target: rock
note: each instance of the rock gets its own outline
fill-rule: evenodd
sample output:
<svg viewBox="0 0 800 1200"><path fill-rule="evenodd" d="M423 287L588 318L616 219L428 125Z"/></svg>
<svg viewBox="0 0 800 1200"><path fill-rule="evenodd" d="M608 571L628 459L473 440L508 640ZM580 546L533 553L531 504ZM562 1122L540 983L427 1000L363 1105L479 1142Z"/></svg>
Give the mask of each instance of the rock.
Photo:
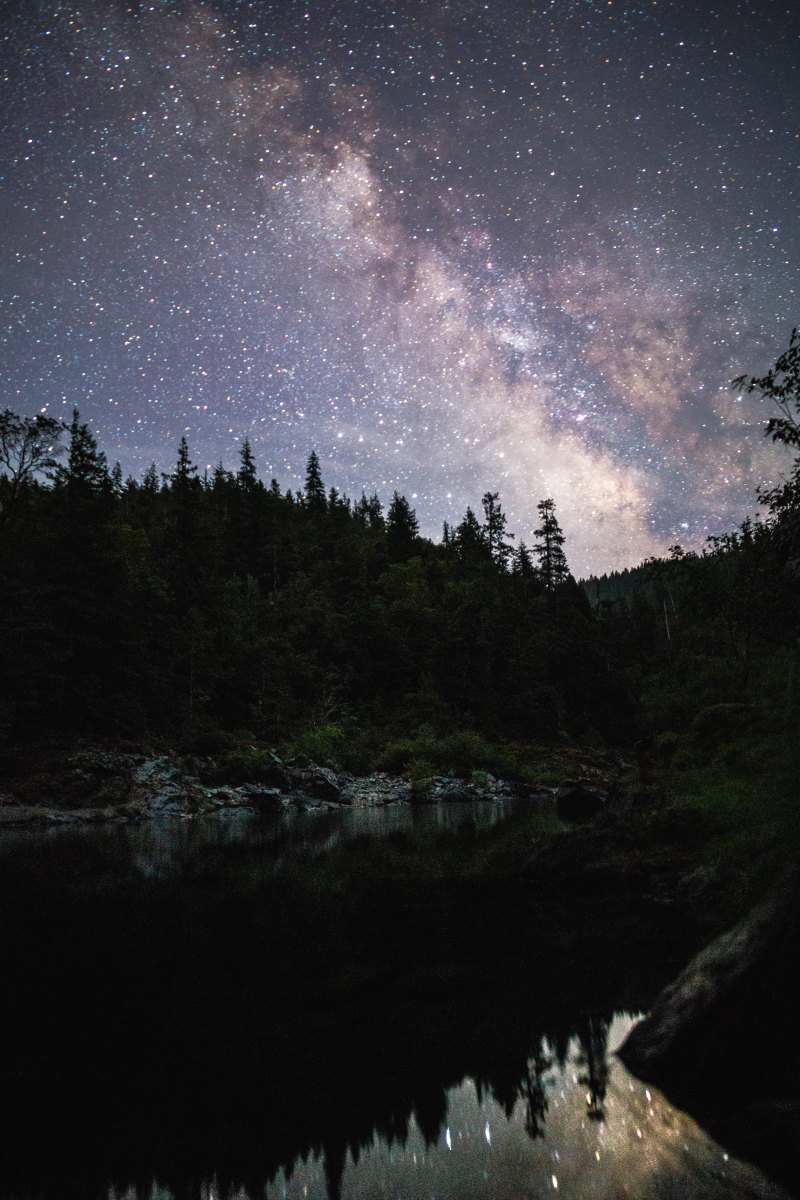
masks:
<svg viewBox="0 0 800 1200"><path fill-rule="evenodd" d="M743 921L708 945L658 997L648 1017L636 1025L617 1054L631 1072L663 1089L678 1106L688 1110L734 1151L754 1160L793 1188L800 1188L800 1034L796 1014L796 967L800 942L800 887L796 879L752 910Z"/></svg>
<svg viewBox="0 0 800 1200"><path fill-rule="evenodd" d="M343 782L340 802L357 807L373 807L391 803L409 803L412 796L411 788L407 780L379 772L363 777L347 777Z"/></svg>
<svg viewBox="0 0 800 1200"><path fill-rule="evenodd" d="M433 801L461 802L474 800L479 795L478 790L469 786L458 780L454 780L439 778L434 783L429 799Z"/></svg>
<svg viewBox="0 0 800 1200"><path fill-rule="evenodd" d="M80 751L67 760L67 765L76 773L105 776L116 775L127 768L126 756L115 753L94 749Z"/></svg>
<svg viewBox="0 0 800 1200"><path fill-rule="evenodd" d="M306 789L313 795L318 798L338 801L341 791L338 779L332 770L322 767L315 767L312 772L310 781L306 785Z"/></svg>
<svg viewBox="0 0 800 1200"><path fill-rule="evenodd" d="M257 784L242 785L238 790L242 803L254 808L260 812L266 812L279 811L282 807L282 795L280 789L264 787Z"/></svg>
<svg viewBox="0 0 800 1200"><path fill-rule="evenodd" d="M135 767L132 773L133 780L137 783L147 783L155 778L166 779L175 777L176 769L168 756L162 756L152 759L146 759Z"/></svg>
<svg viewBox="0 0 800 1200"><path fill-rule="evenodd" d="M327 768L312 764L307 767L289 767L289 775L293 788L302 791L305 795L321 800L340 802L341 790L337 776L333 771Z"/></svg>
<svg viewBox="0 0 800 1200"><path fill-rule="evenodd" d="M559 818L568 823L578 824L593 820L604 810L607 800L607 794L599 788L580 779L574 782L568 782L559 787L556 793L556 807Z"/></svg>
<svg viewBox="0 0 800 1200"><path fill-rule="evenodd" d="M187 811L187 800L183 793L177 788L168 788L148 798L147 807L151 812L158 814L182 813Z"/></svg>
<svg viewBox="0 0 800 1200"><path fill-rule="evenodd" d="M299 809L305 811L322 807L323 803L319 798L307 795L305 792L295 791L288 796L288 802L291 806Z"/></svg>
<svg viewBox="0 0 800 1200"><path fill-rule="evenodd" d="M206 793L214 809L233 807L237 807L241 802L240 793L238 789L228 788L216 788Z"/></svg>
<svg viewBox="0 0 800 1200"><path fill-rule="evenodd" d="M514 782L505 786L510 794L515 797L554 805L557 788L544 787L523 782Z"/></svg>

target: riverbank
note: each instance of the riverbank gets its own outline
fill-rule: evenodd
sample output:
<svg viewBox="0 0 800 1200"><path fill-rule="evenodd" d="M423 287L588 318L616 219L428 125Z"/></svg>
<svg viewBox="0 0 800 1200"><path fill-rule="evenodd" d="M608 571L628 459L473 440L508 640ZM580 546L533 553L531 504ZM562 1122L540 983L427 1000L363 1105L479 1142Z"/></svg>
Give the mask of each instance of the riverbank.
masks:
<svg viewBox="0 0 800 1200"><path fill-rule="evenodd" d="M159 1031L165 987L181 997L169 1019L171 1029L199 1026L204 1044L217 1021L239 1027L245 1007L253 1029L269 1013L269 1058L283 1028L302 1044L335 1045L351 1021L375 1024L374 1057L388 1021L410 1019L430 1038L434 1013L464 1011L463 1039L468 1046L475 1012L494 1011L493 1022L507 1022L510 1005L526 1007L545 975L574 980L605 981L607 1007L650 1008L658 991L694 952L741 913L792 848L792 829L775 797L740 792L721 770L639 786L642 777L610 755L568 749L542 757L540 785L475 773L468 779L431 775L424 783L380 772L358 777L304 760L256 759L262 778L242 780L242 764L178 756L158 746L82 743L4 749L0 810L9 832L31 829L24 848L4 854L2 893L9 945L17 945L21 973L32 944L48 947L47 954L23 970L31 975L28 1000L37 1037L51 1015L35 1007L69 966L77 989L89 990L99 946L110 981L91 1018L112 1042L123 993L126 1029L141 1021ZM126 831L221 828L243 814L254 830L283 814L309 825L368 809L433 807L468 814L468 801L515 812L482 828L466 816L439 829L381 836L357 832L315 856L276 854L247 835L234 845L198 845L167 877L143 873ZM778 976L769 976L768 992L748 1016L746 1036L756 1045L774 1007ZM86 1014L64 998L59 1027L64 1035ZM198 1008L199 978L221 980ZM755 965L753 996L766 978ZM144 963L154 991L138 977ZM728 1038L720 1023L711 1041ZM716 1089L709 1069L705 1092ZM530 1043L517 1050L521 1065Z"/></svg>
<svg viewBox="0 0 800 1200"><path fill-rule="evenodd" d="M274 751L251 748L221 759L181 755L172 750L145 744L77 743L56 742L4 748L0 756L0 826L135 821L161 817L190 818L239 811L268 813L290 808L303 811L325 807L375 807L393 803L437 803L524 797L552 805L568 819L584 819L601 813L614 798L623 764L616 755L577 749L564 750L555 760L552 753L543 752L542 778L550 783L501 779L486 771L473 771L466 777L438 774L410 777L377 770L361 776L300 757L282 758Z"/></svg>
<svg viewBox="0 0 800 1200"><path fill-rule="evenodd" d="M412 777L380 771L357 775L300 757L282 758L274 751L250 746L218 758L180 754L162 745L149 743L44 741L0 749L0 829L110 827L152 821L205 822L247 818L279 820L284 816L400 806L486 804L500 808L511 803L520 819L478 837L414 846L407 839L329 857L316 871L341 891L352 876L411 885L415 879L456 877L522 879L541 904L566 904L570 909L675 905L705 923L711 937L741 916L790 861L797 831L793 805L727 774L716 762L709 770L654 778L651 763L635 767L613 752L584 747L532 748L526 759L523 778L501 779L486 771Z"/></svg>

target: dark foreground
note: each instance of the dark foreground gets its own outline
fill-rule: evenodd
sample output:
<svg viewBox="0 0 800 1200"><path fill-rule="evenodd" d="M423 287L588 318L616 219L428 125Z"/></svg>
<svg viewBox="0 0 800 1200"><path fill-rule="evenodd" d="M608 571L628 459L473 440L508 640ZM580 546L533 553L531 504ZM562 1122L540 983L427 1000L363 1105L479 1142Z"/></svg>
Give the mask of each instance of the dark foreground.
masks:
<svg viewBox="0 0 800 1200"><path fill-rule="evenodd" d="M146 1196L155 1178L176 1196L199 1196L202 1180L216 1179L222 1195L235 1185L255 1197L278 1172L311 1155L323 1153L332 1196L345 1156L371 1144L374 1134L401 1139L411 1117L432 1143L443 1129L446 1090L468 1075L507 1106L531 1093L530 1065L545 1038L563 1056L572 1037L580 1038L602 1104L603 1077L596 1049L617 1009L644 1010L692 945L691 931L652 911L645 930L619 926L620 911L599 913L577 929L560 903L542 905L523 881L419 880L412 886L392 878L338 891L329 878L321 891L313 863L305 875L275 876L258 856L238 847L236 862L199 854L171 879L145 878L120 857L118 840L100 831L91 839L61 833L58 843L3 857L0 913L6 985L3 989L3 1129L9 1148L0 1172L0 1195L97 1198L136 1184ZM367 850L357 845L341 852L357 873Z"/></svg>
<svg viewBox="0 0 800 1200"><path fill-rule="evenodd" d="M703 927L684 910L623 888L594 887L594 893L544 892L524 878L424 875L417 860L413 880L398 872L398 861L414 862L413 847L395 837L389 846L358 839L334 852L324 866L317 860L278 871L261 846L199 849L168 878L143 875L114 829L84 836L66 832L1 856L0 915L5 972L2 1124L9 1148L0 1170L0 1195L24 1198L107 1197L111 1188L150 1197L154 1179L176 1197L216 1195L261 1196L269 1181L289 1175L299 1162L322 1159L328 1197L338 1196L343 1168L375 1144L405 1146L412 1124L429 1147L445 1135L448 1091L467 1078L509 1113L522 1104L531 1138L547 1133L543 1048L566 1070L574 1057L589 1121L601 1121L614 1095L603 1051L615 1012L643 1012L704 938ZM448 841L448 853L471 858L476 832L467 825ZM736 1195L767 1196L757 1183Z"/></svg>

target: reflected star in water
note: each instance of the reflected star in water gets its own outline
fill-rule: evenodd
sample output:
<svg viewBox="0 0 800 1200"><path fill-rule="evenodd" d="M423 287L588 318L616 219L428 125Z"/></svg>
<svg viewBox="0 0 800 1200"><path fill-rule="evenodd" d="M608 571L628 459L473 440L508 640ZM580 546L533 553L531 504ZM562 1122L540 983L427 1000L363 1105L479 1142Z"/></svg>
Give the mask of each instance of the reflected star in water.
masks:
<svg viewBox="0 0 800 1200"><path fill-rule="evenodd" d="M788 1194L754 1167L728 1154L688 1116L675 1108L657 1091L631 1076L610 1051L623 1040L635 1018L619 1013L606 1032L602 1061L605 1078L601 1119L590 1119L598 1098L594 1091L587 1096L581 1075L586 1062L586 1048L573 1038L563 1065L553 1061L552 1051L545 1047L542 1061L548 1064L541 1076L548 1102L546 1120L532 1137L527 1103L519 1099L508 1113L495 1097L486 1096L471 1078L448 1091L447 1124L435 1145L428 1145L413 1120L406 1140L388 1144L378 1137L356 1163L348 1154L340 1180L333 1181L335 1193L356 1200L382 1195L417 1200L455 1198L524 1197L546 1200L555 1193L587 1200L609 1200L623 1194L633 1200L702 1196L706 1200L788 1200ZM267 1191L268 1198L330 1200L330 1183L321 1160L296 1164L290 1178L281 1175ZM530 1064L534 1075L542 1065Z"/></svg>

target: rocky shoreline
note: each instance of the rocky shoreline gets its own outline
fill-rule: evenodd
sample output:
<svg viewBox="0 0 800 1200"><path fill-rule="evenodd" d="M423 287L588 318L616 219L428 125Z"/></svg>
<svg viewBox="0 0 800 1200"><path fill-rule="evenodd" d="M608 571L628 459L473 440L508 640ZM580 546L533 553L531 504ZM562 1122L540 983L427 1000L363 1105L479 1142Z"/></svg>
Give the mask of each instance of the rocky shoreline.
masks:
<svg viewBox="0 0 800 1200"><path fill-rule="evenodd" d="M72 753L42 752L40 762L32 751L25 762L15 763L0 786L0 827L126 822L165 818L187 819L245 811L257 814L277 813L287 808L302 811L327 807L372 807L390 804L491 801L522 797L550 805L567 821L591 820L605 809L610 789L606 782L582 777L552 788L502 780L481 771L478 782L434 775L420 787L403 777L380 772L357 776L301 759L283 761L273 754L260 779L229 783L213 760L183 759L172 753L148 753L146 749L85 748Z"/></svg>

